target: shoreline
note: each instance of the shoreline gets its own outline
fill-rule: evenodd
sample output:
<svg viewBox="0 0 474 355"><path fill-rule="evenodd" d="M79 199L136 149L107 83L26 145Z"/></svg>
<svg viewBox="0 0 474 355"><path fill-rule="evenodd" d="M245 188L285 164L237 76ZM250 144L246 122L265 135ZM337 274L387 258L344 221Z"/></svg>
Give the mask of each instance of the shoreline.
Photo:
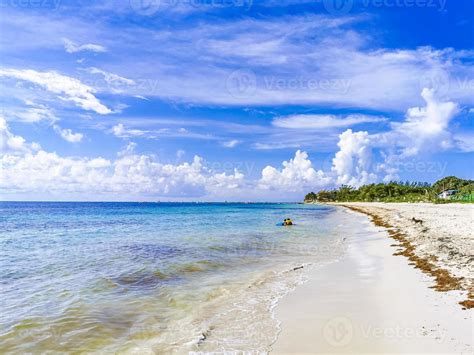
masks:
<svg viewBox="0 0 474 355"><path fill-rule="evenodd" d="M413 214L406 216L400 215L400 211L394 209L390 209L390 206L403 206L406 204L401 204L372 203L349 202L343 203L331 204L344 207L357 212L362 213L370 217L374 225L382 227L386 229L390 237L395 240L398 244L393 244L399 249L392 255L397 256L404 256L409 259L409 264L415 268L430 276L434 279L434 286L429 286L439 292L454 291L452 290L467 292L466 299L458 303L465 309L469 309L474 307L474 280L473 275L464 276L456 275L455 271L447 266L447 262L437 254L422 253L418 250L423 249L424 245L416 245L417 237L421 234L430 233L433 237L440 238L439 232L433 232L436 226L432 226L425 220L420 218L420 210L417 215ZM441 209L447 206L454 208L458 207L457 204L445 205L440 205L428 204L431 206L437 206ZM413 231L406 228L406 222L410 223L415 225ZM426 204L423 203L414 205L423 208ZM392 213L395 218L391 218L387 215ZM469 225L469 220L465 222ZM474 207L471 213L474 213Z"/></svg>
<svg viewBox="0 0 474 355"><path fill-rule="evenodd" d="M394 255L404 255L402 248L407 246L400 241L394 246L391 233L397 237L397 227L387 223L373 223L373 217L364 212L340 206L343 210L358 217L363 227L353 236L349 236L346 241L347 253L341 260L323 267L309 270L307 274L308 281L281 300L275 310L277 318L281 321L281 331L276 342L272 346L272 354L302 353L363 353L438 352L449 353L472 352L473 311L459 305L466 297L466 291L458 290L449 282L441 283L444 293L432 287L433 276L437 276L443 280L444 272L428 273L422 268L413 268L414 261L408 261L404 258L395 258Z"/></svg>

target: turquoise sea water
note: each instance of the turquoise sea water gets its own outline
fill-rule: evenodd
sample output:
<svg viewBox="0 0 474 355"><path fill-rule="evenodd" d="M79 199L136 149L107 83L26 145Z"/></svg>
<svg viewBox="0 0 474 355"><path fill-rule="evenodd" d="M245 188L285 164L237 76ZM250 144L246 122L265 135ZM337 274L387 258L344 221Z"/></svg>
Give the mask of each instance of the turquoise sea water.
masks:
<svg viewBox="0 0 474 355"><path fill-rule="evenodd" d="M283 204L106 203L0 202L0 285L1 289L0 352L103 352L152 353L200 351L267 351L278 334L279 324L271 311L279 299L304 279L305 268L335 260L343 251L343 237L351 228L349 216L332 207L315 205ZM288 228L275 225L290 216L296 224Z"/></svg>

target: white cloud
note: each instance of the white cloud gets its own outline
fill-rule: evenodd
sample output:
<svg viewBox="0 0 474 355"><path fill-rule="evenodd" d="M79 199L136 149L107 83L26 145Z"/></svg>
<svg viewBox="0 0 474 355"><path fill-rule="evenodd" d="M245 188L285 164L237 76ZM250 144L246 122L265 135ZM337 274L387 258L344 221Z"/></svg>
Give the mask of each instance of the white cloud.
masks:
<svg viewBox="0 0 474 355"><path fill-rule="evenodd" d="M378 178L375 174L370 172L372 155L371 150L371 142L368 132L363 131L357 132L353 132L350 128L340 135L340 139L338 143L339 150L336 154L333 160L333 165L332 169L337 175L336 183L354 186L358 186L372 182L373 182Z"/></svg>
<svg viewBox="0 0 474 355"><path fill-rule="evenodd" d="M3 149L0 158L2 173L0 188L3 192L45 196L72 196L76 198L116 198L125 199L162 197L192 199L233 198L239 200L248 195L249 199L253 199L252 191L257 195L265 196L265 191L278 190L292 197L304 192L304 187L313 188L329 183L330 179L321 172L314 169L306 153L298 151L293 159L284 163L281 171L271 167L263 168L261 180L255 181L246 180L245 175L236 169L232 173L218 172L208 168L201 157L195 156L192 162L185 162L177 164L168 164L160 162L153 155L135 154L136 143L130 142L117 156L116 160L108 160L101 157L63 157L55 153L42 150L33 151L23 138L14 135L6 128L6 122L1 121L2 133L8 139L2 139L2 145L7 144L16 151Z"/></svg>
<svg viewBox="0 0 474 355"><path fill-rule="evenodd" d="M458 105L456 103L449 101L444 102L439 100L435 97L434 90L430 89L424 88L421 94L426 103L425 107L414 107L407 110L405 121L401 123L393 123L393 134L398 144L403 144L403 156L412 156L417 154L422 150L426 150L434 148L446 148L450 146L450 135L448 131L448 126L451 121L459 111Z"/></svg>
<svg viewBox="0 0 474 355"><path fill-rule="evenodd" d="M90 194L108 194L124 196L143 195L149 196L198 197L206 195L216 189L237 189L243 182L243 175L236 170L234 174L214 173L204 168L202 158L195 156L191 163L186 162L178 165L160 163L150 156L146 155L123 155L114 161L110 161L102 158L79 158L61 157L54 153L49 153L42 150L36 153L27 153L22 156L5 154L0 157L4 177L0 183L1 188L6 190L40 192L61 192L75 193L86 192Z"/></svg>
<svg viewBox="0 0 474 355"><path fill-rule="evenodd" d="M474 152L474 132L464 132L466 133L461 133L455 134L453 138L456 145L461 151L466 152Z"/></svg>
<svg viewBox="0 0 474 355"><path fill-rule="evenodd" d="M222 142L222 146L223 146L227 148L233 148L237 146L237 145L241 143L239 140L233 139L235 140L233 140Z"/></svg>
<svg viewBox="0 0 474 355"><path fill-rule="evenodd" d="M258 150L272 150L281 149L298 148L302 146L302 142L301 141L297 142L280 142L276 141L278 142L264 143L258 142L254 144L253 145L254 148Z"/></svg>
<svg viewBox="0 0 474 355"><path fill-rule="evenodd" d="M0 153L4 153L11 152L15 153L26 152L33 150L36 150L40 148L37 143L28 144L24 138L20 136L14 134L10 131L6 121L3 117L0 117Z"/></svg>
<svg viewBox="0 0 474 355"><path fill-rule="evenodd" d="M104 46L96 44L85 44L79 45L70 40L66 38L63 39L65 50L69 53L75 53L83 51L89 51L93 52L98 53L106 52L107 50Z"/></svg>
<svg viewBox="0 0 474 355"><path fill-rule="evenodd" d="M303 114L299 115L293 115L275 118L272 122L273 126L282 128L295 129L321 130L335 128L348 127L363 123L372 123L383 122L387 120L386 118L382 117L357 114L346 115L348 116L325 114Z"/></svg>
<svg viewBox="0 0 474 355"><path fill-rule="evenodd" d="M135 129L131 129L125 128L125 127L122 123L118 123L118 124L112 127L112 133L117 137L121 138L140 137L147 135L148 132L143 130Z"/></svg>
<svg viewBox="0 0 474 355"><path fill-rule="evenodd" d="M94 43L105 40L120 51L120 64L127 69L126 76L135 79L138 84L128 88L127 93L133 96L156 97L182 102L239 105L272 105L297 104L363 108L400 111L421 103L417 94L424 87L434 88L462 105L474 105L474 87L468 79L474 76L473 53L469 50L439 49L431 47L421 47L410 49L388 48L381 47L378 35L364 30L373 18L365 15L339 16L308 14L289 16L250 17L226 19L218 23L203 18L199 23L183 23L184 26L144 28L131 23L91 22L96 6L89 17L60 18L15 11L4 19L8 24L4 26L5 50L9 53L21 51L26 53L58 46L58 32L67 37ZM255 90L249 90L247 95L234 95L228 79L237 70L242 68L256 75ZM237 78L236 82L245 85L247 77ZM43 24L32 29L30 23ZM73 29L74 35L68 35Z"/></svg>
<svg viewBox="0 0 474 355"><path fill-rule="evenodd" d="M184 128L174 129L168 128L152 129L146 130L134 128L130 128L126 126L122 123L118 123L112 127L109 131L117 137L126 139L128 138L139 137L149 139L170 138L183 138L205 140L218 140L218 138L210 134L203 134L190 131ZM136 121L132 123L137 123Z"/></svg>
<svg viewBox="0 0 474 355"><path fill-rule="evenodd" d="M110 86L114 91L114 93L119 93L123 92L123 88L127 88L129 86L135 85L135 81L131 79L126 78L119 75L102 70L95 67L85 68L84 70L89 73L94 74L98 74L102 75L104 79Z"/></svg>
<svg viewBox="0 0 474 355"><path fill-rule="evenodd" d="M205 166L201 157L195 156L191 163L185 162L178 164L167 164L157 161L153 155L142 155L134 153L135 143L130 142L125 149L119 152L117 159L111 161L100 157L91 158L83 157L62 157L57 154L40 150L39 146L26 143L25 139L10 132L4 119L0 119L0 165L2 169L1 189L10 192L28 192L32 194L42 192L53 193L74 193L76 197L86 192L90 197L99 194L117 196L164 196L180 198L207 196L224 191L238 189L245 184L244 175L235 169L232 174L212 171ZM73 140L78 140L77 134L55 127L60 133Z"/></svg>
<svg viewBox="0 0 474 355"><path fill-rule="evenodd" d="M283 169L279 170L271 166L265 167L262 171L262 175L259 181L259 187L265 189L278 190L292 192L299 191L303 191L306 189L311 189L328 185L332 180L320 170L316 171L312 166L311 162L308 158L308 153L298 150L295 154L295 158L282 162Z"/></svg>
<svg viewBox="0 0 474 355"><path fill-rule="evenodd" d="M156 97L184 102L236 105L273 105L296 104L352 107L400 111L420 103L417 93L423 87L433 88L461 104L474 105L474 87L468 79L473 77L472 51L421 47L411 49L383 48L377 36L362 29L357 23L369 24L371 17L364 15L340 16L309 14L252 18L226 19L217 23L203 19L197 24L191 23L171 28L141 28L135 24L120 24L120 29L115 22L90 23L86 18L59 18L15 12L13 16L6 16L5 37L8 51L29 51L56 47L58 43L58 32L69 38L88 39L93 43L104 40L111 46L120 50L120 65L127 68L126 77L136 78L138 84L126 89L131 96ZM228 80L235 71L243 68L255 74L255 90L249 90L247 95L234 95ZM29 23L42 23L41 28L30 29ZM236 82L245 85L247 77L237 78ZM69 35L74 28L74 35Z"/></svg>
<svg viewBox="0 0 474 355"><path fill-rule="evenodd" d="M101 157L87 158L62 157L55 153L46 152L10 132L4 120L0 121L1 145L2 150L1 159L3 178L1 185L6 191L49 192L87 193L91 196L140 196L151 199L156 196L197 199L206 198L229 198L240 199L248 194L250 199L259 196L263 199L282 196L300 198L306 191L342 184L357 186L377 181L379 177L386 181L397 178L398 162L415 148L420 154L432 148L444 149L439 143L450 137L449 125L457 111L457 105L449 101L438 100L431 90L423 90L422 94L427 106L408 109L405 121L392 125L392 130L372 135L365 131L354 132L349 128L339 136L338 151L333 158L331 171L316 170L306 152L297 150L293 159L283 162L281 168L266 165L259 180L249 180L236 168L231 174L209 169L201 157L195 156L192 162L169 164L161 162L153 155L135 153L136 144L131 142L117 154L116 160L107 160ZM141 137L149 131L128 129L120 122L111 131L119 137ZM461 136L458 132L449 142L464 151L472 151L470 132ZM67 130L57 129L68 137L78 134ZM382 156L383 162L374 162L376 152ZM177 157L181 158L183 153L178 150ZM186 130L178 134L189 134Z"/></svg>
<svg viewBox="0 0 474 355"><path fill-rule="evenodd" d="M72 143L76 143L80 142L83 138L83 134L79 133L73 133L71 129L63 129L57 125L52 126L56 132L65 140Z"/></svg>
<svg viewBox="0 0 474 355"><path fill-rule="evenodd" d="M33 70L25 69L21 70L11 69L0 69L0 77L7 77L30 82L42 87L48 91L60 95L59 98L64 100L73 102L76 105L86 110L94 111L99 114L109 114L113 112L100 102L94 95L95 90L91 87L74 78L62 75L54 71L44 72L40 72Z"/></svg>
<svg viewBox="0 0 474 355"><path fill-rule="evenodd" d="M134 142L128 142L128 144L122 150L117 153L118 156L122 156L133 155L137 146L138 145Z"/></svg>
<svg viewBox="0 0 474 355"><path fill-rule="evenodd" d="M53 123L59 120L51 109L43 105L37 104L28 101L24 103L29 107L23 107L12 109L4 108L4 113L9 121L19 121L29 123L36 123L45 121L46 122Z"/></svg>
<svg viewBox="0 0 474 355"><path fill-rule="evenodd" d="M459 111L457 103L437 99L434 90L425 88L420 92L427 105L420 107L413 107L408 109L404 121L399 123L392 123L390 131L376 134L370 134L365 131L353 132L350 128L340 135L338 144L339 150L334 157L332 170L337 176L336 183L357 186L377 181L378 173L384 174L383 181L398 179L398 165L406 158L424 153L451 148L457 145L461 150L470 151L471 145L461 136L457 135L453 138L448 126ZM382 156L384 163L373 164L373 149L378 149Z"/></svg>
<svg viewBox="0 0 474 355"><path fill-rule="evenodd" d="M187 28L148 32L143 30L134 38L139 37L147 51L140 56L137 64L137 55L122 58L132 78L148 78L127 90L130 95L137 96L156 97L184 102L235 105L317 105L392 110L403 110L407 107L420 104L418 93L425 86L446 94L463 104L474 104L474 87L460 79L473 77L472 52L422 47L412 49L380 48L376 39L351 27L354 22L366 21L367 17L334 18L329 16L306 15L302 16L286 16L274 18L229 20L218 24L203 22L191 31ZM135 50L137 43L130 43L129 37L117 35L121 46ZM176 51L176 38L180 40L180 51Z"/></svg>

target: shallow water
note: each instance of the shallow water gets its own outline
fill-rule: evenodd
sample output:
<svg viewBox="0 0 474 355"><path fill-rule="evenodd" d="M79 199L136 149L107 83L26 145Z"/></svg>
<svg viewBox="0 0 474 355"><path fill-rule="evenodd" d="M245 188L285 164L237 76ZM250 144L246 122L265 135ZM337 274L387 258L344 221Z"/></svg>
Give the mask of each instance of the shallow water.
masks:
<svg viewBox="0 0 474 355"><path fill-rule="evenodd" d="M330 206L283 204L103 203L40 203L0 202L0 278L2 315L0 319L0 352L113 352L149 353L229 350L251 351L267 351L278 334L279 324L271 312L278 300L304 279L304 268L313 267L336 260L344 248L343 237L353 230L351 215ZM275 224L290 216L296 224L290 227L280 227Z"/></svg>

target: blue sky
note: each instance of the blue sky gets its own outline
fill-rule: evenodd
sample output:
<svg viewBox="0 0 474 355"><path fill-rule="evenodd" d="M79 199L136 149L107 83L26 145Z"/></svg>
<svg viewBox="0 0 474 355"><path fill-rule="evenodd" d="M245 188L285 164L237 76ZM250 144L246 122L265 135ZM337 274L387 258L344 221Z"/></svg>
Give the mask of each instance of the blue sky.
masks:
<svg viewBox="0 0 474 355"><path fill-rule="evenodd" d="M418 180L431 182L449 174L473 179L474 120L474 2L467 0L322 0L318 1L186 0L136 0L91 2L58 0L10 0L1 2L0 81L2 87L0 124L2 175L0 185L1 199L52 200L299 200L307 191L347 184L358 186L366 183L394 180Z"/></svg>

